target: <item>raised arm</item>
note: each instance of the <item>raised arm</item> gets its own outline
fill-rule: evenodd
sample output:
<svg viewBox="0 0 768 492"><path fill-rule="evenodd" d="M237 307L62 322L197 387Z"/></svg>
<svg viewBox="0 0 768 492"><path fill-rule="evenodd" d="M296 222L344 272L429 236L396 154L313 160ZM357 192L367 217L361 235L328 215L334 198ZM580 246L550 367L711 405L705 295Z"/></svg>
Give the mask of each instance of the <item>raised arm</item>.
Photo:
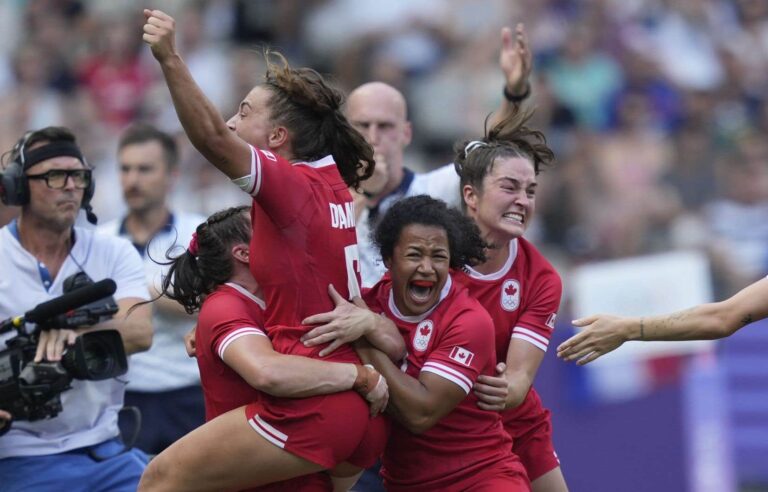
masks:
<svg viewBox="0 0 768 492"><path fill-rule="evenodd" d="M572 324L585 329L561 344L558 348L558 356L567 361L576 361L581 365L588 363L620 347L624 342L634 340L649 341L698 340L725 338L749 323L768 317L768 279L763 279L745 288L730 298L720 302L703 304L681 311L665 315L646 317L621 317L598 314L575 320Z"/></svg>
<svg viewBox="0 0 768 492"><path fill-rule="evenodd" d="M520 22L516 27L514 32L508 27L504 27L501 32L501 38L502 44L499 57L499 65L505 77L505 83L501 105L495 112L489 123L489 127L502 120L505 115L518 110L522 101L528 97L531 89L529 79L532 69L532 54L530 50L524 25Z"/></svg>
<svg viewBox="0 0 768 492"><path fill-rule="evenodd" d="M231 179L237 179L250 173L251 153L249 146L230 129L216 108L205 95L193 79L187 67L175 48L175 22L173 18L161 11L144 9L145 22L143 30L143 40L150 46L152 53L160 65L174 104L179 120L192 144L205 158Z"/></svg>

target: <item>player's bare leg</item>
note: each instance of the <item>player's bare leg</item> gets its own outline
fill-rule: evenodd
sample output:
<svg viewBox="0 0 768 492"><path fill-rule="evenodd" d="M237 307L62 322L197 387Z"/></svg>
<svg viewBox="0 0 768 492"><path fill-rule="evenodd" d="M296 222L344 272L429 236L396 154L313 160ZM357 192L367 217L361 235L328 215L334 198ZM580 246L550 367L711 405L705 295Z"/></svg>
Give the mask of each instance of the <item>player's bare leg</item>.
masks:
<svg viewBox="0 0 768 492"><path fill-rule="evenodd" d="M183 437L153 459L142 476L138 490L144 492L184 491L189 492L214 490L218 491L239 490L293 478L323 470L321 466L287 452L271 443L251 428L246 419L244 407L239 407L212 420Z"/></svg>
<svg viewBox="0 0 768 492"><path fill-rule="evenodd" d="M333 485L333 492L347 492L352 488L359 479L363 472L362 468L346 463L341 463L329 472L330 473Z"/></svg>
<svg viewBox="0 0 768 492"><path fill-rule="evenodd" d="M531 484L533 492L568 492L568 488L560 467L551 470L535 480Z"/></svg>

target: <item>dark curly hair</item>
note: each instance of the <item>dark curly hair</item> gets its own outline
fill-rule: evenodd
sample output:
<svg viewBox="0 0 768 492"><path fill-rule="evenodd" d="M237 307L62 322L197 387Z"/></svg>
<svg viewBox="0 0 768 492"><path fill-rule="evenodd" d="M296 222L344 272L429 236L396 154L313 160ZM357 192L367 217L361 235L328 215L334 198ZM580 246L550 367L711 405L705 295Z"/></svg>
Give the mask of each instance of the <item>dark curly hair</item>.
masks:
<svg viewBox="0 0 768 492"><path fill-rule="evenodd" d="M250 206L230 207L215 213L196 228L197 253L193 254L189 250L171 260L169 270L162 280L162 291L167 297L180 303L190 315L199 309L205 297L222 284L229 280L233 272L232 259L229 251L233 245L240 243L249 243L251 238L251 221L248 213Z"/></svg>
<svg viewBox="0 0 768 492"><path fill-rule="evenodd" d="M462 268L466 265L475 265L483 263L486 259L484 251L486 245L480 236L480 232L473 221L458 210L448 207L446 203L426 195L417 195L399 201L390 208L381 220L374 233L374 241L378 246L383 260L391 260L395 246L399 240L403 229L409 225L416 224L439 227L445 230L448 238L450 259L450 267L455 269Z"/></svg>
<svg viewBox="0 0 768 492"><path fill-rule="evenodd" d="M529 160L533 165L536 176L554 162L554 153L548 146L544 134L540 131L529 128L525 125L534 113L527 111L512 112L493 127L486 134L481 140L457 142L454 149L455 155L454 164L456 171L460 178L460 192L462 196L462 207L466 209L462 189L468 184L482 191L484 177L490 173L497 159L507 157L512 158L519 157Z"/></svg>
<svg viewBox="0 0 768 492"><path fill-rule="evenodd" d="M333 156L340 174L348 186L357 188L360 182L370 177L374 169L373 149L359 132L352 127L340 109L344 101L343 93L327 84L321 75L309 68L292 69L285 58L279 53L267 50L265 54L267 69L263 86L271 92L270 106L271 118L274 122L285 127L294 135L302 136L292 140L292 151L296 158L311 161L318 160L329 154Z"/></svg>

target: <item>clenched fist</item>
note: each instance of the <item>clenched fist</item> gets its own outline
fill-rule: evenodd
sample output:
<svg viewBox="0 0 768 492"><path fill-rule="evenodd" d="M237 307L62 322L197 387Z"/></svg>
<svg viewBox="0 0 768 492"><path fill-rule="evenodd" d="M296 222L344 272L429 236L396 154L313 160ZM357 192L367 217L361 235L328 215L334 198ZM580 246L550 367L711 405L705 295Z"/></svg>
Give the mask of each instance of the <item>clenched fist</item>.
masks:
<svg viewBox="0 0 768 492"><path fill-rule="evenodd" d="M145 18L145 23L143 27L143 41L149 45L154 56L160 63L176 55L174 39L175 35L175 22L173 18L167 14L159 10L150 10L146 9L143 11Z"/></svg>

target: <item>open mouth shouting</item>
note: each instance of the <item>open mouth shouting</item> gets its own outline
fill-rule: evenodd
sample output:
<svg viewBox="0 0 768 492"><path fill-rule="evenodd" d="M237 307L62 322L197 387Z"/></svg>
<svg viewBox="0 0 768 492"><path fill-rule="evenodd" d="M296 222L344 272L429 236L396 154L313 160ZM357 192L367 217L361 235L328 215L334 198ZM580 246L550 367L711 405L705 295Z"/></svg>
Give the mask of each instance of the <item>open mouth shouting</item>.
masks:
<svg viewBox="0 0 768 492"><path fill-rule="evenodd" d="M424 304L429 302L436 287L436 282L427 280L412 280L409 284L408 293L412 300L416 304Z"/></svg>

